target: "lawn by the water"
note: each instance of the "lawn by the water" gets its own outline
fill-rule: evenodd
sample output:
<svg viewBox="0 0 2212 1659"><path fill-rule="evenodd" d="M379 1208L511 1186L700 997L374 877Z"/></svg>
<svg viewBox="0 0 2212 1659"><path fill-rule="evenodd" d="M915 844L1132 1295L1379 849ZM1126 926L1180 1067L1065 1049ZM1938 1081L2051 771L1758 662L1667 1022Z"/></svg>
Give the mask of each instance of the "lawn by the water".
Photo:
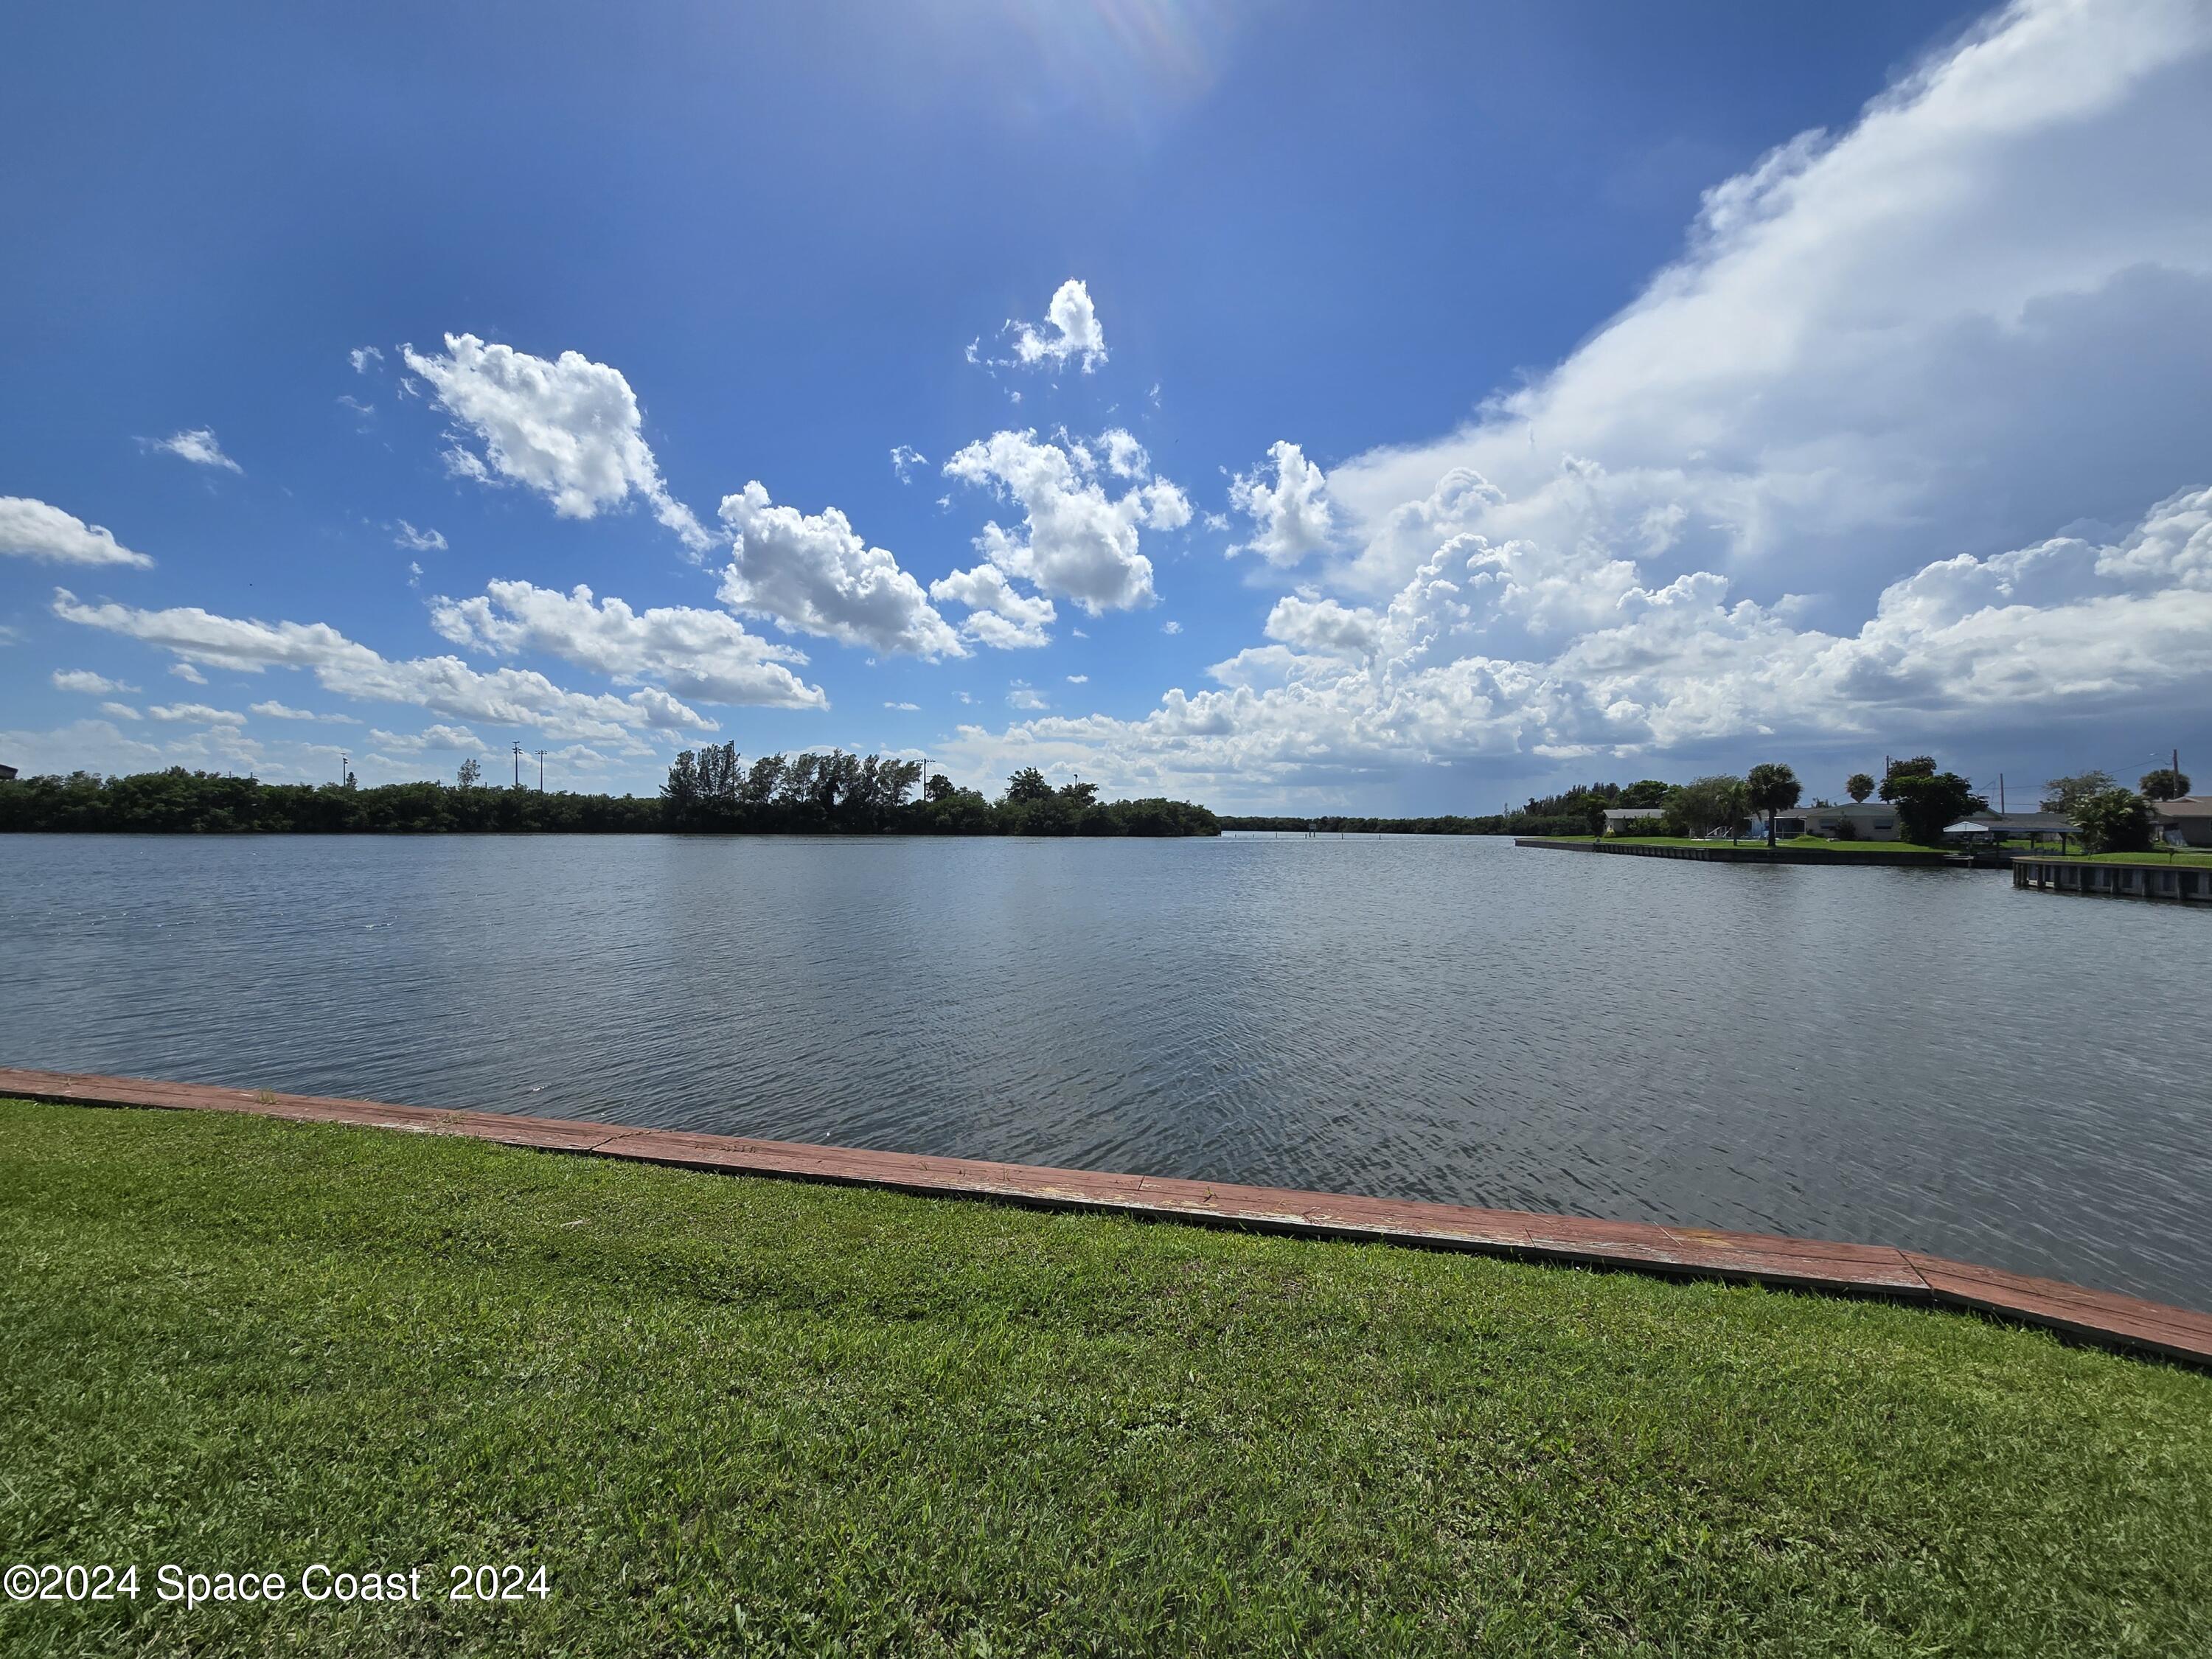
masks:
<svg viewBox="0 0 2212 1659"><path fill-rule="evenodd" d="M2002 850L2052 860L2062 856L2079 862L2148 863L2162 866L2188 867L2212 865L2212 852L2156 850L2137 853L2088 854L2075 852L2061 855L2055 848L2031 848L2022 843L2008 843ZM1817 850L1844 854L1877 854L1899 852L1942 854L1975 850L1966 846L1937 846L1895 841L1843 842L1802 836L1778 841L1778 848ZM1748 836L1735 842L1707 839L1660 836L1603 836L1607 845L1669 847L1764 848L1764 839Z"/></svg>
<svg viewBox="0 0 2212 1659"><path fill-rule="evenodd" d="M667 1170L373 1130L0 1103L0 1546L9 1562L139 1564L137 1603L0 1606L0 1652L43 1654L1311 1653L2212 1654L2212 1378L1960 1316L1857 1302ZM441 1595L453 1563L544 1567L550 1595L500 1603L312 1604L297 1578L310 1564L404 1571ZM273 1607L161 1605L158 1565L285 1573L295 1588Z"/></svg>
<svg viewBox="0 0 2212 1659"><path fill-rule="evenodd" d="M1812 850L1846 854L1909 853L1941 854L1957 852L1961 848L1895 841L1873 841L1845 842L1811 836L1779 838L1775 845L1780 849ZM1606 836L1601 838L1607 845L1756 848L1764 849L1767 844L1762 837L1747 836L1736 841L1656 836Z"/></svg>

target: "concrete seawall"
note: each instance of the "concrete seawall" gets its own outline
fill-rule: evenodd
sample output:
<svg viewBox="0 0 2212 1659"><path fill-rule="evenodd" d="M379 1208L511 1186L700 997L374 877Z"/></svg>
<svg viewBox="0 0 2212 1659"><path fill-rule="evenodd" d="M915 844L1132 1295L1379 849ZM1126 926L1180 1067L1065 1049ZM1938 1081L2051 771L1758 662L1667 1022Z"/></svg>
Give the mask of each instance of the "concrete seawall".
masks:
<svg viewBox="0 0 2212 1659"><path fill-rule="evenodd" d="M2014 887L2072 895L2131 898L2212 906L2212 866L2180 866L2166 860L2147 858L2139 861L2103 861L2021 854L2012 864Z"/></svg>
<svg viewBox="0 0 2212 1659"><path fill-rule="evenodd" d="M1763 843L1717 843L1692 846L1650 845L1630 841L1550 837L1516 838L1516 847L1709 862L1966 868L1973 862L1970 854L1907 850L1884 851L1870 846L1867 850L1850 851L1821 848L1765 847Z"/></svg>

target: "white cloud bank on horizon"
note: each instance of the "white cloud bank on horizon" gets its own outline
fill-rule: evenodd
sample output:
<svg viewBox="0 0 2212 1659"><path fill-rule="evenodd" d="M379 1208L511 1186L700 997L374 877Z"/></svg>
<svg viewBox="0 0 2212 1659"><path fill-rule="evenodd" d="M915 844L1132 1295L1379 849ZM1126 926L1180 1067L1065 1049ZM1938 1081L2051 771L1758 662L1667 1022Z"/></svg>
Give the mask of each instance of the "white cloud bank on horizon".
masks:
<svg viewBox="0 0 2212 1659"><path fill-rule="evenodd" d="M2212 690L2212 548L2204 528L2212 457L2212 170L2172 162L2212 153L2212 9L2173 0L2029 0L2001 11L1884 92L1843 135L1806 134L1709 191L1684 255L1564 362L1439 442L1370 452L1314 480L1291 468L1291 499L1331 501L1347 546L1269 617L1265 644L1215 666L1218 691L1172 691L1142 720L1046 720L962 735L969 765L1060 756L1133 790L1173 781L1219 793L1348 780L1435 762L1628 756L2031 731L2059 718L2184 708ZM1274 472L1238 480L1258 553L1285 566L1316 554L1310 532L1267 542L1285 524L1281 445Z"/></svg>
<svg viewBox="0 0 2212 1659"><path fill-rule="evenodd" d="M586 520L637 495L692 553L702 554L711 545L711 538L690 509L670 494L642 432L643 415L636 396L621 372L570 350L552 362L463 332L444 336L445 354L417 353L410 344L400 347L404 362L429 386L437 401L483 446L481 454L457 440L445 454L451 472L483 483L518 482L547 496L559 516Z"/></svg>
<svg viewBox="0 0 2212 1659"><path fill-rule="evenodd" d="M645 732L714 732L715 724L658 687L646 687L624 697L566 690L536 672L503 668L483 674L454 656L392 660L324 623L265 623L224 617L196 607L146 610L111 603L88 605L58 589L51 610L62 620L111 632L173 652L186 667L194 663L253 673L272 666L308 670L325 690L348 698L417 706L434 714L521 726L556 737L628 742L636 752L648 752L637 736Z"/></svg>

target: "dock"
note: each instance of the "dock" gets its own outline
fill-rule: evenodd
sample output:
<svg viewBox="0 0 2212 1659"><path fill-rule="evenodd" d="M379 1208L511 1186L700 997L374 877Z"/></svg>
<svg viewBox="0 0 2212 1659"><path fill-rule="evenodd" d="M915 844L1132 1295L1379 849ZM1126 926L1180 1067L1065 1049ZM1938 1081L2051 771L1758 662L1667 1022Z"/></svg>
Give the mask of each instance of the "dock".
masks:
<svg viewBox="0 0 2212 1659"><path fill-rule="evenodd" d="M2138 860L2104 861L2038 854L2020 854L2012 862L2014 887L2064 894L2212 905L2212 866L2187 866L2151 857Z"/></svg>

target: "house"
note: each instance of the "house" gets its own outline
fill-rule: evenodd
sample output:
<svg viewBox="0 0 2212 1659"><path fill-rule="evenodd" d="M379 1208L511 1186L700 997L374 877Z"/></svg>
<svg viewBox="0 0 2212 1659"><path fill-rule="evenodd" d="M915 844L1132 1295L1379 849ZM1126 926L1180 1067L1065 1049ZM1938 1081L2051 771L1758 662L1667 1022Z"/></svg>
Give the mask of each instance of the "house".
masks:
<svg viewBox="0 0 2212 1659"><path fill-rule="evenodd" d="M2152 804L2154 828L2166 840L2192 847L2212 847L2212 795L2193 795Z"/></svg>
<svg viewBox="0 0 2212 1659"><path fill-rule="evenodd" d="M18 777L18 769L12 765L0 763L0 781L9 781Z"/></svg>
<svg viewBox="0 0 2212 1659"><path fill-rule="evenodd" d="M1849 824L1849 838L1864 841L1893 841L1899 837L1896 809L1888 803L1868 802L1792 809L1775 815L1776 836L1785 839L1803 835L1838 840L1845 836L1844 825ZM1755 823L1755 833L1763 837L1765 832L1763 817Z"/></svg>
<svg viewBox="0 0 2212 1659"><path fill-rule="evenodd" d="M1604 811L1604 833L1610 836L1657 833L1660 827L1658 821L1664 817L1663 810L1657 808L1616 808Z"/></svg>

